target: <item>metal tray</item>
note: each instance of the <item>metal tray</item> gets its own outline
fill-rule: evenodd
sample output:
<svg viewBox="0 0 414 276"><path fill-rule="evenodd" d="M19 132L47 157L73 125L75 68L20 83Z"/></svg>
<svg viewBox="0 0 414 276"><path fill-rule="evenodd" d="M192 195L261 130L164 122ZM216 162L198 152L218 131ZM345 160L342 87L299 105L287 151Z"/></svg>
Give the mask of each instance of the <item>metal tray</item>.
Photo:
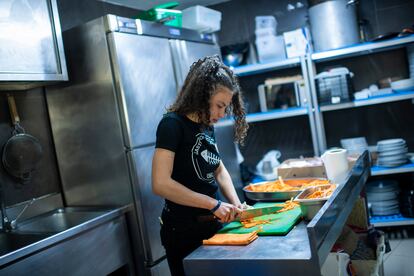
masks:
<svg viewBox="0 0 414 276"><path fill-rule="evenodd" d="M292 198L297 196L301 191L302 193L302 189L299 189L295 191L269 192L254 192L247 189L250 186L256 185L260 185L273 181L262 181L264 182L253 183L255 184L250 184L244 187L243 190L248 198L252 200L259 201L279 201L288 200ZM325 180L325 178L309 177L305 178L294 178L284 179L285 181L292 180L302 180L306 179L306 180L310 179L315 180L317 179L321 180Z"/></svg>
<svg viewBox="0 0 414 276"><path fill-rule="evenodd" d="M299 194L297 196L294 201L298 202L300 205L301 210L303 218L308 221L312 220L313 218L318 212L329 198L330 197L311 199L306 199L306 197L315 191L315 190L320 188L325 189L329 188L330 186L335 184L331 184L327 185L323 185L315 187L309 187L305 189Z"/></svg>

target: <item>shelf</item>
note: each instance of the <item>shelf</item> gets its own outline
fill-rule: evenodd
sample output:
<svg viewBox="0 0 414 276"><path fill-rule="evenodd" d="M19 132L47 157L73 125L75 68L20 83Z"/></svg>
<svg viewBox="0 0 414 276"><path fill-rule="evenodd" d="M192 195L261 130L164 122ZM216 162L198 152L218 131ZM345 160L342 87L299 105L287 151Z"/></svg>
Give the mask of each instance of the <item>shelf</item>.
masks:
<svg viewBox="0 0 414 276"><path fill-rule="evenodd" d="M400 214L396 214L398 215L382 216L374 216L370 217L370 223L376 227L399 226L408 225L414 225L414 218L410 218L404 217Z"/></svg>
<svg viewBox="0 0 414 276"><path fill-rule="evenodd" d="M301 58L298 57L294 58L282 60L264 63L253 64L241 66L233 68L234 73L238 75L239 76L244 76L262 73L264 72L296 66L300 64L300 59Z"/></svg>
<svg viewBox="0 0 414 276"><path fill-rule="evenodd" d="M272 111L256 113L248 114L246 116L246 121L249 123L257 122L276 119L305 115L309 112L307 108L299 107L290 107L292 108L284 109L272 110ZM217 127L224 126L232 125L233 123L233 119L224 119L219 121L216 125Z"/></svg>
<svg viewBox="0 0 414 276"><path fill-rule="evenodd" d="M375 166L371 167L371 176L385 175L390 174L405 173L410 172L414 172L414 163L411 163L400 166L391 168L385 167Z"/></svg>
<svg viewBox="0 0 414 276"><path fill-rule="evenodd" d="M386 50L389 50L393 48L398 48L403 47L407 44L414 42L414 35L391 39L378 42L368 42L360 44L356 44L352 46L344 48L327 51L323 52L313 53L311 56L312 60L316 61L316 62L332 60L340 58L369 54Z"/></svg>
<svg viewBox="0 0 414 276"><path fill-rule="evenodd" d="M339 104L320 106L320 110L321 112L337 110L357 107L364 106L366 106L391 102L406 100L410 99L414 99L414 91L408 91L404 92L395 92L392 94L380 96L371 97L367 99L357 100L350 102L343 103Z"/></svg>

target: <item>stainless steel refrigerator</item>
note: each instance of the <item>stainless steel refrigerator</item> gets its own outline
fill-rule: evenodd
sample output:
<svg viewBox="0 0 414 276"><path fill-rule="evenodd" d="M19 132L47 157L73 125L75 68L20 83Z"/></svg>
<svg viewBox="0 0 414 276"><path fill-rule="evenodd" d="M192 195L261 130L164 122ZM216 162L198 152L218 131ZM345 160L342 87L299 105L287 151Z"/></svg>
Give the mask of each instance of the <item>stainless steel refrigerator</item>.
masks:
<svg viewBox="0 0 414 276"><path fill-rule="evenodd" d="M70 81L66 84L48 88L46 92L48 106L65 201L68 206L107 206L134 203L135 211L130 220L130 232L139 274L156 275L169 275L168 266L164 257L165 253L159 238L159 216L163 207L163 199L152 194L151 185L151 165L154 148L156 127L167 107L173 102L191 63L201 57L213 54L219 54L219 47L212 42L212 38L189 30L173 28L154 23L107 15L65 32L63 36Z"/></svg>

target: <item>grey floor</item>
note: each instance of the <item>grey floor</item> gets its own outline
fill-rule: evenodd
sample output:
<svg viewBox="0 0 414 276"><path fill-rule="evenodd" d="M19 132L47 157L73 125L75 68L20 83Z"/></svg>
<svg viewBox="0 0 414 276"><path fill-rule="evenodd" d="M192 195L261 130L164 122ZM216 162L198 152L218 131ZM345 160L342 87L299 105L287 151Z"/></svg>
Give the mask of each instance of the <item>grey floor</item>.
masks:
<svg viewBox="0 0 414 276"><path fill-rule="evenodd" d="M385 276L414 276L414 226L401 227L382 229L386 234L390 243L391 248L391 252L385 254L384 259L384 272Z"/></svg>

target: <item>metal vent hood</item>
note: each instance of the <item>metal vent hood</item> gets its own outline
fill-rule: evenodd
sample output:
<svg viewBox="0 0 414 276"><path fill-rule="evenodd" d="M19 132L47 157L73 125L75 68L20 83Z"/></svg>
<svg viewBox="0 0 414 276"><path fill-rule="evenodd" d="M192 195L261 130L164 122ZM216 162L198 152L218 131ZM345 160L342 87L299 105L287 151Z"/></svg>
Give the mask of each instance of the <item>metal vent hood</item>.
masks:
<svg viewBox="0 0 414 276"><path fill-rule="evenodd" d="M33 0L29 1L23 0L0 0L0 90L26 90L35 87L43 86L58 81L67 81L68 77L64 52L57 6L56 0Z"/></svg>
<svg viewBox="0 0 414 276"><path fill-rule="evenodd" d="M136 9L141 10L147 10L157 5L163 4L164 3L171 2L171 0L154 0L150 1L140 0L97 0L99 1L113 4L117 5ZM208 6L221 3L231 1L229 0L188 0L184 1L181 1L180 5L176 8L180 10L196 5Z"/></svg>

